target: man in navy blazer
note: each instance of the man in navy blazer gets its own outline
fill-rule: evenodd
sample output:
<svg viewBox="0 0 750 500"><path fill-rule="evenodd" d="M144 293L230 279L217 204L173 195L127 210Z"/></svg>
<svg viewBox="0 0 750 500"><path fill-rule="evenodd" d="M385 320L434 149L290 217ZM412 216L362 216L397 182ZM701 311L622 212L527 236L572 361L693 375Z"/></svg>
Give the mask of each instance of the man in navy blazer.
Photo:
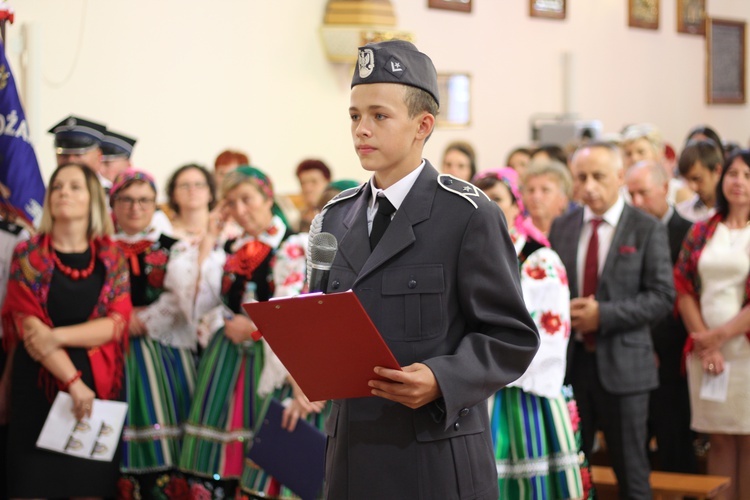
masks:
<svg viewBox="0 0 750 500"><path fill-rule="evenodd" d="M573 386L580 411L584 451L591 454L596 429L603 430L613 467L618 480L621 498L650 499L649 464L644 444L646 440L649 392L658 386L657 370L649 325L670 313L675 296L666 228L656 219L625 204L620 192L624 176L621 153L617 147L607 143L592 143L581 148L574 154L571 167L577 194L585 205L560 217L553 223L549 240L567 268L571 295L571 324L576 340L569 343L567 378Z"/></svg>

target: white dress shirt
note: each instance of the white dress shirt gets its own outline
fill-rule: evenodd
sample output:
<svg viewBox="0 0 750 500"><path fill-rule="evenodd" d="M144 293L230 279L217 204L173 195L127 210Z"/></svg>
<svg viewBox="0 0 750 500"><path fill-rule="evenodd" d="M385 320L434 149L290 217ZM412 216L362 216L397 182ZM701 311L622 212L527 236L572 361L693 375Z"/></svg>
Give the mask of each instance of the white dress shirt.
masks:
<svg viewBox="0 0 750 500"><path fill-rule="evenodd" d="M374 218L377 211L377 197L382 193L393 206L398 210L419 176L426 162L422 160L421 164L414 170L394 184L384 190L376 187L374 183L374 177L371 178L369 183L372 195L368 205L367 215L368 231L368 235L371 231ZM391 220L395 215L395 211L391 216Z"/></svg>

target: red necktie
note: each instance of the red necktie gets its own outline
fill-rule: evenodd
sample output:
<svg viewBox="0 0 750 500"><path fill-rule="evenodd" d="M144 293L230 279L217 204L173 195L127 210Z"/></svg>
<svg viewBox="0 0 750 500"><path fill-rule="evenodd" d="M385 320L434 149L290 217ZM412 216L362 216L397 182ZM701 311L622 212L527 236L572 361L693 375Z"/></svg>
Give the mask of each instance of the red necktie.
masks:
<svg viewBox="0 0 750 500"><path fill-rule="evenodd" d="M583 282L583 290L582 297L588 297L596 294L598 283L598 256L599 250L598 227L604 221L601 219L591 219L591 234L588 245L585 262ZM584 343L587 350L593 351L595 347L595 339L593 333L587 333L583 335L584 339Z"/></svg>

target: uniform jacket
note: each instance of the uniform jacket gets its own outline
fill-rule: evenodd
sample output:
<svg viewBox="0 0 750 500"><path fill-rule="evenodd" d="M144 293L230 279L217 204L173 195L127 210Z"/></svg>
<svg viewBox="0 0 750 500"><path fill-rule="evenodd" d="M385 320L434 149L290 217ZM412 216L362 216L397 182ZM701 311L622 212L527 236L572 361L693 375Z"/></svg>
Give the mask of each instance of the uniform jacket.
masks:
<svg viewBox="0 0 750 500"><path fill-rule="evenodd" d="M471 184L438 173L427 163L376 248L370 251L366 214L371 192L367 184L340 194L325 210L322 230L336 235L339 247L328 281L327 293L353 289L402 367L420 361L433 370L444 397L416 410L376 397L334 401L326 427L328 438L326 463L327 497L333 499L497 499L497 477L485 399L524 373L538 347L539 337L522 299L516 254L499 209Z"/></svg>
<svg viewBox="0 0 750 500"><path fill-rule="evenodd" d="M651 216L625 205L614 234L604 267L601 271L595 296L599 303L600 329L596 336L596 356L600 381L605 389L614 394L625 394L647 391L659 386L650 329L650 325L671 313L675 297L667 232L663 224ZM550 241L562 260L568 272L571 297L579 297L577 263L576 259L583 221L583 208L579 207L555 220L550 233ZM568 350L568 366L570 370L574 342L570 342Z"/></svg>

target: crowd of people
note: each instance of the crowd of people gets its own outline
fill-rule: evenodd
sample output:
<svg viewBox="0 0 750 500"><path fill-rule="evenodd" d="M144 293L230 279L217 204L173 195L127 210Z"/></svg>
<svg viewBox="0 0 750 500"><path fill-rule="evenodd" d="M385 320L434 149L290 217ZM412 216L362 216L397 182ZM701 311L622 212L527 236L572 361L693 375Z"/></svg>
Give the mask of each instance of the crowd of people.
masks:
<svg viewBox="0 0 750 500"><path fill-rule="evenodd" d="M401 45L379 45L364 54L369 58L398 57L420 69L401 82L377 67L356 73L352 85L352 134L364 168L376 172L368 184L334 177L325 162L308 158L295 169L302 193L294 210L275 193L272 180L242 152L227 150L217 156L213 171L194 163L175 169L165 188L168 203L159 207L154 177L129 163L136 140L74 115L53 126L58 166L49 180L41 223L36 229L0 211L0 250L3 348L0 384L0 425L5 426L3 493L9 498L294 498L294 493L245 456L270 397L286 401L285 424L290 431L301 418L327 429L328 498L373 487L381 472L359 467L356 479L346 474L366 457L393 460L390 483L378 491L420 495L456 484L464 492L480 488L481 460L474 455L489 435L500 498L589 498L592 486L588 465L601 431L623 498L650 498L649 475L652 463L666 471L696 473L695 432L709 436L707 472L732 478L726 498L750 498L750 395L743 387L750 373L750 151L725 146L710 127L693 128L679 154L665 144L655 127L643 123L626 127L617 139L514 148L502 168L483 169L471 144L461 140L446 147L439 176L420 156L439 100L423 54ZM404 368L403 374L381 370L370 399L311 403L240 307L243 303L299 294L306 290L308 231L329 230L341 238L356 213L366 214L368 231L381 217L402 231L343 250L362 267L369 256L391 264L379 270L333 268L330 288L382 291L382 304L364 293L361 299ZM36 441L58 390L70 393L76 418L90 417L96 399L126 401L129 406L119 447L112 462L85 460L37 448ZM413 169L402 172L371 163L373 146L359 147L378 128L370 110L383 99L414 123L419 146L403 146ZM464 438L466 449L447 462L441 444L448 434ZM427 490L421 480L423 461L442 469ZM421 94L403 99L390 91L403 83ZM397 460L382 454L380 439L401 451ZM408 397L397 387L411 384L419 388ZM414 225L410 241L400 242L407 225ZM428 263L435 251L443 256L440 265Z"/></svg>
<svg viewBox="0 0 750 500"><path fill-rule="evenodd" d="M307 233L296 233L275 201L272 180L262 171L249 165L248 156L235 150L219 153L213 173L197 163L182 166L173 173L166 186L167 204L157 204L158 189L150 173L133 168L128 161L136 140L128 139L119 151L107 150L105 126L72 115L53 128L58 166L50 178L41 225L37 229L3 213L4 298L2 376L0 380L0 420L5 430L2 498L100 497L105 498L227 498L245 496L288 497L289 491L245 459L245 449L269 395L289 402L289 428L307 414L321 429L326 405L307 401L267 345L257 338L252 320L241 313L240 303L302 293L305 281ZM95 399L127 401L128 407L121 443L112 463L79 459L37 448L36 441L58 390L70 393L76 418L90 417ZM300 182L311 213L326 190L340 191L353 184L348 180L310 185L308 172L330 171L320 160L308 160L300 165ZM39 481L39 470L45 470L45 481Z"/></svg>
<svg viewBox="0 0 750 500"><path fill-rule="evenodd" d="M747 398L742 388L748 359L748 256L750 252L750 152L723 142L712 128L700 125L689 132L679 157L650 123L627 126L618 137L602 142L584 141L565 147L515 148L508 156L506 168L481 170L470 178L468 166L462 175L484 191L503 211L518 252L522 284L536 283L538 290L524 285L524 297L538 328L543 343L527 374L497 395L521 390L525 397L550 398L541 388L527 385L544 359L545 341L550 342L559 324L566 342L557 349L571 394L555 374L553 362L545 365L541 381L557 381L554 396L574 394L570 413L573 430L580 426L581 463L604 445L618 479L622 498L649 498L648 474L652 466L670 472L695 473L707 438L706 472L732 478L726 498L745 498L750 492L746 479L748 423L743 416ZM560 433L560 420L545 422L536 414L542 406L495 400L495 409L506 408L492 426L505 425L497 436L499 481L514 481L512 488L505 486L508 499L535 488L531 479L540 480L538 457L512 442L515 436L529 436L543 428L554 435ZM545 474L552 479L565 468L555 462L566 456L549 447ZM457 174L455 145L446 148L443 169ZM554 279L565 285L566 296L540 287ZM464 147L464 165L476 162L471 147ZM558 296L563 308L550 304L540 309L538 303ZM548 252L544 263L531 265L540 248ZM549 498L576 497L556 490ZM714 393L707 386L718 383L723 388ZM575 431L566 434L575 443Z"/></svg>

